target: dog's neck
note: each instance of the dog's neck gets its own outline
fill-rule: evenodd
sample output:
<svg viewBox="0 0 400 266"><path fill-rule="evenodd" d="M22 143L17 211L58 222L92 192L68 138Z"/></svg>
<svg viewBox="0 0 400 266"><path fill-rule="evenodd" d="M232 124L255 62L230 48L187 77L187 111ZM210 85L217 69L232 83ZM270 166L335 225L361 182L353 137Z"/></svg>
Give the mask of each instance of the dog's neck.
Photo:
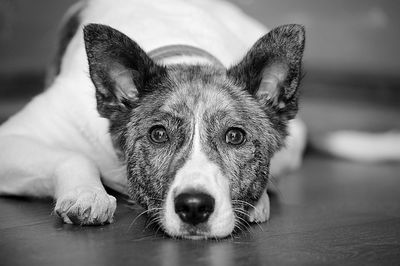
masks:
<svg viewBox="0 0 400 266"><path fill-rule="evenodd" d="M187 45L168 45L153 50L148 53L151 58L156 62L161 63L165 65L174 64L210 64L216 66L220 68L224 68L224 65L214 56L208 52L202 49L193 46Z"/></svg>

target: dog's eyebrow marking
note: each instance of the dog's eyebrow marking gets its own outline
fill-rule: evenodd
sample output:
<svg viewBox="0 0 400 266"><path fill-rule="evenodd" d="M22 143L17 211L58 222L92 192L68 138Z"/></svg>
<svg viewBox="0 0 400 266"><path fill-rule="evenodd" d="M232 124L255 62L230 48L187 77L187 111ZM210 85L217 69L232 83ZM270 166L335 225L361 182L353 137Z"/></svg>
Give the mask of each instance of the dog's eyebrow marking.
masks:
<svg viewBox="0 0 400 266"><path fill-rule="evenodd" d="M193 111L188 105L186 101L181 101L174 99L169 98L165 101L164 105L160 108L160 112L177 117L183 119L194 116L194 112Z"/></svg>
<svg viewBox="0 0 400 266"><path fill-rule="evenodd" d="M159 113L158 113L161 118L171 118L175 120L178 119L182 121L183 121L187 120L188 116L188 114L185 114L181 112L179 112L175 110L160 110Z"/></svg>

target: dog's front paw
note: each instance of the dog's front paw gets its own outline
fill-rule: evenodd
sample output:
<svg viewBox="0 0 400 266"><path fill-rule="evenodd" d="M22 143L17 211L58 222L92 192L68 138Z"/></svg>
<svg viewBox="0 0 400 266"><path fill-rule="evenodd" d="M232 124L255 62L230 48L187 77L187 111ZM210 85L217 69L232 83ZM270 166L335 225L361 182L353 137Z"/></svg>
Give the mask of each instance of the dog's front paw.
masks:
<svg viewBox="0 0 400 266"><path fill-rule="evenodd" d="M55 212L62 218L64 222L69 224L92 225L96 225L110 223L113 221L113 217L116 207L116 201L115 197L109 195L103 190L97 188L87 187L80 187L68 192L64 195L60 196L57 200L55 208Z"/></svg>
<svg viewBox="0 0 400 266"><path fill-rule="evenodd" d="M266 191L264 191L261 197L256 204L254 209L249 210L249 222L254 222L258 223L260 222L264 222L268 220L270 215L270 204L269 197Z"/></svg>

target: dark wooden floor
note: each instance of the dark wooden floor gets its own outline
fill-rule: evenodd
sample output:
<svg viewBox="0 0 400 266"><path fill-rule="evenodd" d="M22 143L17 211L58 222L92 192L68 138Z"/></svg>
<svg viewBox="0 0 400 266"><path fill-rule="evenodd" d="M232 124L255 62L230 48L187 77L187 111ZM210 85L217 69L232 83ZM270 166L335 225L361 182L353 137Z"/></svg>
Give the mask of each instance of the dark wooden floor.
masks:
<svg viewBox="0 0 400 266"><path fill-rule="evenodd" d="M280 180L277 193L272 199L272 213L270 222L258 226L254 225L248 231L220 241L192 241L171 239L151 227L146 227L146 217L142 216L134 220L143 210L131 206L123 198L119 197L115 223L107 226L83 227L63 224L52 212L54 203L50 200L38 200L0 197L0 265L147 265L216 265L220 266L243 265L334 265L341 264L364 265L400 265L400 164L362 164L335 159L311 152L306 156L302 169ZM347 94L335 93L341 97L328 97L314 98L306 91L301 108L301 115L306 122L311 136L338 129L386 130L400 128L400 106L364 101L355 102L355 96L349 100ZM20 95L17 90L4 90L0 98L0 122L23 106L32 94L29 89ZM40 87L37 83L23 81L24 84ZM2 88L12 87L15 81L11 81ZM332 87L325 90L335 92L338 88Z"/></svg>
<svg viewBox="0 0 400 266"><path fill-rule="evenodd" d="M385 265L396 265L400 264L400 165L391 164L383 165L369 165L352 163L313 154L306 156L304 167L300 171L281 180L278 192L272 201L272 218L268 223L252 226L249 231L221 241L194 241L170 239L152 228L146 228L146 217L142 216L132 223L141 210L132 208L120 197L114 225L83 227L62 224L58 218L51 214L53 203L49 200L37 200L14 198L0 198L0 265L210 265L291 265L349 264L360 265L374 264Z"/></svg>

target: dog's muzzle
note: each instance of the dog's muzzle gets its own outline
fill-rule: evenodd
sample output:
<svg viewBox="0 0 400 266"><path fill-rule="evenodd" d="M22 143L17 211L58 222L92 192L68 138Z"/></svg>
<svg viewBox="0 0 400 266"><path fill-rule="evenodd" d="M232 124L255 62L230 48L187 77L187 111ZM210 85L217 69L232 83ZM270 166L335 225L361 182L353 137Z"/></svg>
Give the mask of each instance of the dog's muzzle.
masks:
<svg viewBox="0 0 400 266"><path fill-rule="evenodd" d="M215 203L215 199L210 195L206 193L193 190L181 193L174 198L174 204L175 212L184 223L195 226L202 223L206 222L210 216L214 211Z"/></svg>

